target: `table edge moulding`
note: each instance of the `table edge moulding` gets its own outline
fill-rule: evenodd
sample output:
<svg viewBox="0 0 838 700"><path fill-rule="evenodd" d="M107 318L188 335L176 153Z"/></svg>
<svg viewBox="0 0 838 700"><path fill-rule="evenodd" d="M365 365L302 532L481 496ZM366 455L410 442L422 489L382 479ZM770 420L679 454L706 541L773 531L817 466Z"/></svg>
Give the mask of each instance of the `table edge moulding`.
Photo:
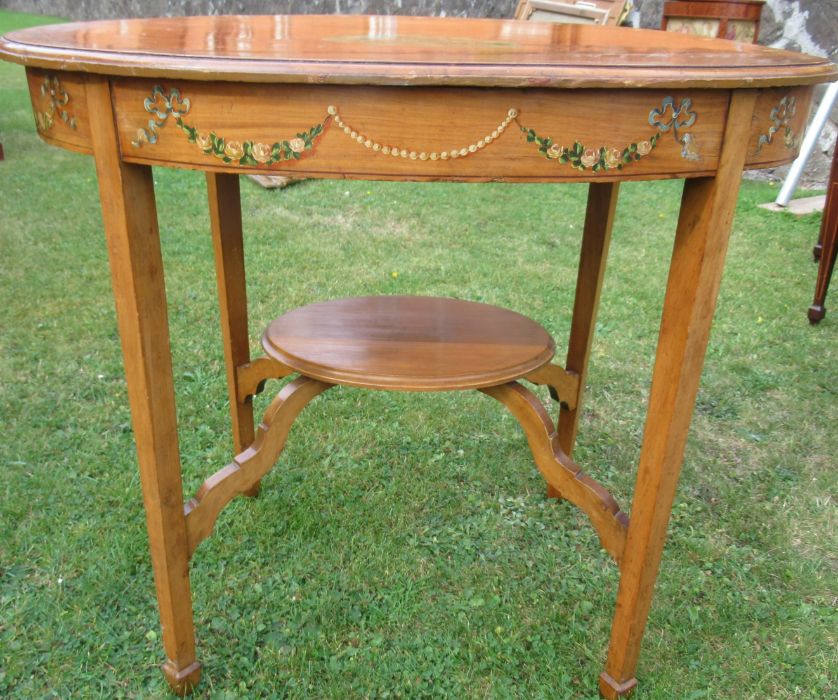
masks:
<svg viewBox="0 0 838 700"><path fill-rule="evenodd" d="M294 420L310 401L337 383L384 390L478 390L504 404L520 423L549 494L582 508L621 573L600 693L608 699L628 695L636 685L636 670L700 377L743 169L790 163L797 153L816 84L837 79L836 67L824 59L757 46L652 31L511 21L353 15L155 18L65 24L14 31L0 39L0 58L25 65L36 128L44 142L94 156L131 409L166 660L162 668L174 692L189 693L199 681L189 573L190 562L226 504L238 494L254 495L281 453ZM572 318L564 365L554 361L555 343L543 328L516 312L459 300L398 297L331 300L284 312L263 335L264 356L250 358L239 179L241 173L278 173L300 177L426 181L587 182L589 190ZM665 297L630 519L603 485L581 470L573 455L620 181L685 178ZM206 173L235 457L208 478L191 500L183 496L163 268L151 165L202 170ZM291 377L256 424L251 401L270 378ZM546 385L557 404L557 422L523 382Z"/></svg>

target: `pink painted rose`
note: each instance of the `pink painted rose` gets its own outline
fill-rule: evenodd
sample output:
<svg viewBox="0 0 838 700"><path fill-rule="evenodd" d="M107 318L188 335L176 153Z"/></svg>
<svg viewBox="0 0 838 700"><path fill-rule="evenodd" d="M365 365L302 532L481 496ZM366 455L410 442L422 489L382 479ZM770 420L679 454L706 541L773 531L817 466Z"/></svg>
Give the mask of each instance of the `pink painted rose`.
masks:
<svg viewBox="0 0 838 700"><path fill-rule="evenodd" d="M232 140L227 142L224 151L225 155L232 160L239 160L244 154L243 144L240 141Z"/></svg>
<svg viewBox="0 0 838 700"><path fill-rule="evenodd" d="M619 149L615 148L606 149L604 160L607 168L614 168L618 166L622 161L622 153Z"/></svg>
<svg viewBox="0 0 838 700"><path fill-rule="evenodd" d="M296 138L289 141L289 146L291 150L297 153L302 153L305 149L305 141L300 138Z"/></svg>
<svg viewBox="0 0 838 700"><path fill-rule="evenodd" d="M212 148L212 140L209 134L199 132L196 136L196 143L202 150L207 151Z"/></svg>
<svg viewBox="0 0 838 700"><path fill-rule="evenodd" d="M554 143L549 147L548 152L548 157L553 158L560 158L565 151L564 147L557 143Z"/></svg>
<svg viewBox="0 0 838 700"><path fill-rule="evenodd" d="M588 167L592 166L599 162L600 157L600 153L599 149L587 148L581 156L580 160L583 166Z"/></svg>
<svg viewBox="0 0 838 700"><path fill-rule="evenodd" d="M271 146L264 143L253 143L251 151L255 160L260 163L266 163L271 158Z"/></svg>
<svg viewBox="0 0 838 700"><path fill-rule="evenodd" d="M637 153L642 156L644 156L651 152L652 146L650 141L642 141L637 144Z"/></svg>

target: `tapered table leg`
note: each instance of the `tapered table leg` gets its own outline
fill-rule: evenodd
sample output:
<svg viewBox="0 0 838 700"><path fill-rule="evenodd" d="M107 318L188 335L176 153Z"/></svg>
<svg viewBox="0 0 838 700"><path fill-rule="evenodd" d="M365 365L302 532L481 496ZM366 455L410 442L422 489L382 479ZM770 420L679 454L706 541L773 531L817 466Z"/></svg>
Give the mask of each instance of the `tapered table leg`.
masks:
<svg viewBox="0 0 838 700"><path fill-rule="evenodd" d="M607 183L590 183L589 188L587 206L569 341L565 369L579 375L579 389L575 410L570 410L562 406L558 429L560 445L565 454L572 456L581 410L584 388L608 254L618 198L619 182Z"/></svg>
<svg viewBox="0 0 838 700"><path fill-rule="evenodd" d="M573 410L562 404L557 429L560 447L567 456L572 457L581 411L588 365L613 225L619 192L619 182L609 183L590 183L589 188L585 222L582 241L570 335L565 369L580 376L577 400ZM551 486L547 486L547 497L561 497L560 493Z"/></svg>
<svg viewBox="0 0 838 700"><path fill-rule="evenodd" d="M223 345L224 349L234 448L235 455L243 452L253 441L255 435L252 396L240 401L237 368L249 362L250 357L248 331L246 284L239 176L234 174L206 172L212 236L215 256L216 274ZM259 487L258 483L246 493L254 496L258 494Z"/></svg>
<svg viewBox="0 0 838 700"><path fill-rule="evenodd" d="M126 377L139 465L166 659L163 670L172 688L181 694L189 691L200 679L200 666L196 659L188 563L188 554L164 280L151 167L125 164L120 161L109 84L105 78L91 78L87 89L91 131Z"/></svg>
<svg viewBox="0 0 838 700"><path fill-rule="evenodd" d="M630 518L606 666L600 678L600 691L606 699L628 695L636 684L635 672L660 561L710 330L741 179L755 99L753 91L737 91L732 96L718 169L715 176L686 180L667 285L644 434Z"/></svg>

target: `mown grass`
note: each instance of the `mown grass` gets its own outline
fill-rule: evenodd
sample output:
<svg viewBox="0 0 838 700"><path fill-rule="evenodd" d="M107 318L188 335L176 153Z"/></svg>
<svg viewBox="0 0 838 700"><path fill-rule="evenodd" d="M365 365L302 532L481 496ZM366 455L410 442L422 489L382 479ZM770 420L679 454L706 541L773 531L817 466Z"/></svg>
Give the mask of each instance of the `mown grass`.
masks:
<svg viewBox="0 0 838 700"><path fill-rule="evenodd" d="M499 406L475 393L415 395L335 389L307 408L259 498L231 503L193 561L194 606L204 678L197 697L378 698L591 698L602 666L618 576L583 517L569 504L547 501L520 430ZM46 146L35 135L22 69L0 63L0 137L8 159L0 165L0 575L0 697L166 697L157 613L92 160ZM791 218L755 208L775 194L767 184L744 183L720 301L639 671L638 698L824 698L837 694L835 528L836 316L810 328L805 317L816 273L809 252L817 233L818 217ZM585 193L584 187L307 182L277 193L243 182L252 336L281 311L309 301L352 294L421 293L454 296L506 305L539 319L562 343L567 334ZM604 293L577 458L629 508L665 278L681 184L664 182L624 186ZM155 171L167 276L185 489L191 495L206 476L229 460L231 451L204 183L199 172ZM0 31L37 20L0 12Z"/></svg>

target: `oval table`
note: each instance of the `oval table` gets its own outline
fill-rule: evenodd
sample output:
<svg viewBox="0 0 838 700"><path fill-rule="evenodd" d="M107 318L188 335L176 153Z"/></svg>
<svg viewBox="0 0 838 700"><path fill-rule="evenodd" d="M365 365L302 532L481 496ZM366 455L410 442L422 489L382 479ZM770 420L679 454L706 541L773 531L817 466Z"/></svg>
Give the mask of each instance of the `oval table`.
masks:
<svg viewBox="0 0 838 700"><path fill-rule="evenodd" d="M510 21L352 16L162 18L66 24L15 31L0 39L0 57L25 65L36 125L44 141L95 157L166 655L163 670L174 692L188 693L198 681L189 574L190 560L224 506L238 493L253 494L281 451L291 423L309 400L336 383L388 390L480 390L504 403L521 423L550 495L572 501L586 513L621 572L607 660L598 688L609 699L630 694L698 386L743 168L773 167L795 158L816 83L838 78L829 61L760 47L651 31ZM590 183L570 337L564 366L551 361L555 344L541 327L516 313L466 301L404 297L335 300L290 311L265 330L265 357L250 358L238 175L244 173L278 173L306 178ZM582 472L572 456L620 181L686 178L674 243L630 519L602 485ZM164 281L151 169L152 165L206 170L236 457L183 502ZM255 429L251 400L267 379L299 374L285 386ZM560 407L557 425L522 381L548 385Z"/></svg>

